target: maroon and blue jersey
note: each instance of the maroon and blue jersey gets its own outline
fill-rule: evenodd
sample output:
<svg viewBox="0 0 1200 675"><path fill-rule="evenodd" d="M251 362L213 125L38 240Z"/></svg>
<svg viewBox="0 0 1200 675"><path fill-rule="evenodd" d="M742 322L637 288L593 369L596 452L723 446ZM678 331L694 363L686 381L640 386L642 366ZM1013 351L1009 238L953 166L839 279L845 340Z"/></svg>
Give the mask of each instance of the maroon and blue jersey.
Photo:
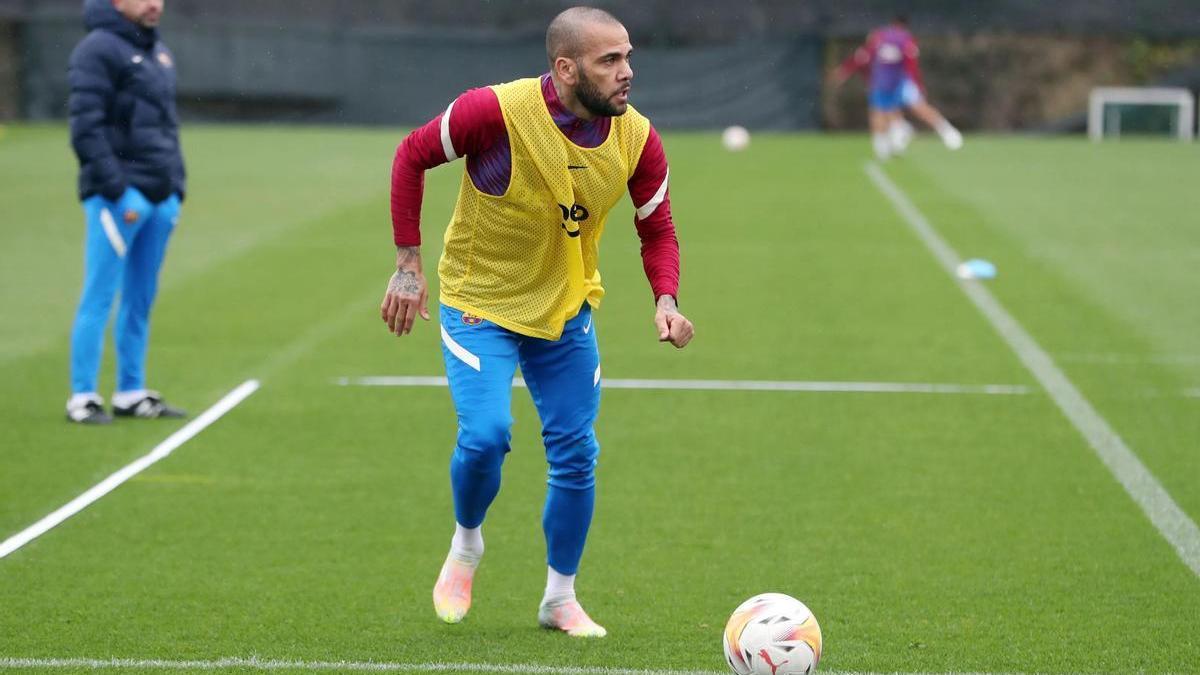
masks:
<svg viewBox="0 0 1200 675"><path fill-rule="evenodd" d="M398 246L420 245L420 219L425 171L460 157L466 157L468 175L479 192L496 196L505 194L512 176L512 151L500 103L492 87L484 87L463 92L444 112L412 132L397 148L392 167L391 211L394 243ZM651 126L635 170L627 185L635 210L634 222L640 241L644 269L656 298L662 295L677 297L680 264L678 244L671 212L666 155L658 132ZM577 117L559 100L551 78L547 74L542 76L541 87L547 110L561 132L573 143L584 148L597 148L608 136L613 120L602 115L589 120Z"/></svg>
<svg viewBox="0 0 1200 675"><path fill-rule="evenodd" d="M864 43L840 65L839 72L844 78L856 73L867 77L870 91L889 92L898 91L908 81L923 89L922 79L917 61L919 50L915 39L903 25L890 24L871 32Z"/></svg>

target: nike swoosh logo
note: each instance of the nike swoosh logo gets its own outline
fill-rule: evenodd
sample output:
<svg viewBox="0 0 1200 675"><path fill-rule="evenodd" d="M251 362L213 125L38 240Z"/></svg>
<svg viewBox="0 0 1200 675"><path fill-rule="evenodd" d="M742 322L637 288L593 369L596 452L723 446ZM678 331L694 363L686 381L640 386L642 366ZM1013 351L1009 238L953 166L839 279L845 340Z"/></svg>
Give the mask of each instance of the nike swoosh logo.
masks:
<svg viewBox="0 0 1200 675"><path fill-rule="evenodd" d="M569 165L566 167L570 170L584 169L588 168L587 166L579 165Z"/></svg>
<svg viewBox="0 0 1200 675"><path fill-rule="evenodd" d="M584 334L589 334L592 325L592 321L590 317L587 324L583 329Z"/></svg>

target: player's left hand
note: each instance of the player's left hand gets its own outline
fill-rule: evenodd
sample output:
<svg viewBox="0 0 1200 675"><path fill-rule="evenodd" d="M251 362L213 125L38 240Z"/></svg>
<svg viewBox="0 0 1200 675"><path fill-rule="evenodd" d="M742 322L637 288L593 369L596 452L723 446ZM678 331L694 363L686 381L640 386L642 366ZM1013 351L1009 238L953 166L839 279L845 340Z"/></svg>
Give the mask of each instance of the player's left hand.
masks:
<svg viewBox="0 0 1200 675"><path fill-rule="evenodd" d="M674 297L667 295L659 296L656 309L655 322L660 342L669 342L677 348L682 348L690 342L694 335L694 330L692 322L679 312Z"/></svg>

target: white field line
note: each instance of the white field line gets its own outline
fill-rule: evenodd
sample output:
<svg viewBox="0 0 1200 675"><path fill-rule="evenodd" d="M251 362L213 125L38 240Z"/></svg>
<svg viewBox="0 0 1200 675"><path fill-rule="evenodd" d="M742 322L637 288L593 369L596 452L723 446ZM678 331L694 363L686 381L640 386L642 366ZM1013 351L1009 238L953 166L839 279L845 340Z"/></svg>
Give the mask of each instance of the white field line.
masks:
<svg viewBox="0 0 1200 675"><path fill-rule="evenodd" d="M127 465L66 504L0 544L0 559L5 557L82 510L150 466L169 455L176 449L206 428L258 389L260 385L257 380L248 380L227 394L210 408L160 443L147 454Z"/></svg>
<svg viewBox="0 0 1200 675"><path fill-rule="evenodd" d="M200 416L190 422L154 449L148 454L120 470L76 499L14 536L0 544L0 559L52 528L100 498L130 478L167 455L231 409L259 388L261 379L291 365L342 327L346 322L363 313L362 303L349 303L343 312L330 320L317 322L307 331L280 350L275 351L272 356L258 367L259 379L248 380L237 388ZM376 297L376 292L373 288L370 296L363 295L363 303Z"/></svg>
<svg viewBox="0 0 1200 675"><path fill-rule="evenodd" d="M1200 365L1200 354L1136 354L1114 353L1076 352L1063 352L1056 355L1060 361L1090 363L1112 365L1139 365L1150 364L1173 365Z"/></svg>
<svg viewBox="0 0 1200 675"><path fill-rule="evenodd" d="M530 664L446 663L439 662L411 663L365 661L297 661L261 659L252 657L208 660L110 659L65 658L57 659L0 659L0 669L28 668L147 669L200 671L234 669L247 669L264 671L295 670L353 672L397 672L504 673L538 675L726 675L721 671L657 670L598 667L559 667Z"/></svg>
<svg viewBox="0 0 1200 675"><path fill-rule="evenodd" d="M729 671L697 670L641 669L576 666L550 666L534 664L506 664L435 662L413 663L362 661L300 661L234 657L208 660L115 659L61 658L0 658L0 669L124 669L210 671L231 669L269 671L283 670L357 672L401 672L502 673L526 675L727 675ZM821 671L830 675L872 675L848 671ZM961 673L957 675L980 675L984 674Z"/></svg>
<svg viewBox="0 0 1200 675"><path fill-rule="evenodd" d="M906 196L873 161L865 165L867 175L949 274L1044 388L1065 415L1087 441L1104 464L1191 570L1200 577L1200 530L1108 423L1095 409L1042 348L979 280L959 280L954 272L962 260Z"/></svg>
<svg viewBox="0 0 1200 675"><path fill-rule="evenodd" d="M1029 387L1019 385L984 384L978 385L922 383L866 382L726 380L636 379L603 379L604 389L736 391L762 391L884 393L966 394L1001 395L1022 395L1030 393ZM365 376L335 378L334 383L341 386L409 387L447 387L449 382L445 376ZM514 387L526 388L523 378L517 377L513 380Z"/></svg>

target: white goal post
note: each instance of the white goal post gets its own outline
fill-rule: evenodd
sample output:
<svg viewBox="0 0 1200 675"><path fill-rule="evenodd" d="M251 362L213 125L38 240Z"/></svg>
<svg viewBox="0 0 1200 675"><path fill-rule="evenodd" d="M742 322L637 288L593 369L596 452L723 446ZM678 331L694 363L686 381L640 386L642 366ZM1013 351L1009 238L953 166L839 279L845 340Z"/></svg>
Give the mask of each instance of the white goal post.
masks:
<svg viewBox="0 0 1200 675"><path fill-rule="evenodd" d="M1122 107L1145 106L1163 106L1174 107L1177 111L1172 131L1180 140L1189 141L1194 139L1195 101L1190 90L1183 88L1099 87L1092 90L1089 97L1088 132L1090 139L1097 142L1107 135L1117 137L1121 136Z"/></svg>

